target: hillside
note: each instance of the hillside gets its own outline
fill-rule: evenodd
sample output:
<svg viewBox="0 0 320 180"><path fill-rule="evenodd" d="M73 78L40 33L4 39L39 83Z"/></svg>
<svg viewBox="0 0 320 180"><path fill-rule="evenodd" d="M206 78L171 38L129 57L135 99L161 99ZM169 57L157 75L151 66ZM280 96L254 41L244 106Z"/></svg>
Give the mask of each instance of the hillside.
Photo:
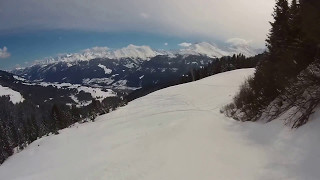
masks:
<svg viewBox="0 0 320 180"><path fill-rule="evenodd" d="M222 106L230 102L245 78L253 74L254 69L242 69L215 75L196 82L176 86L161 90L131 102L126 106L108 114L98 117L94 123L78 124L68 129L61 130L59 135L44 137L34 142L23 151L10 157L0 168L0 179L49 180L114 179L140 179L185 179L211 179L317 179L320 175L318 168L320 164L318 140L320 136L318 129L320 121L312 121L297 130L292 130L284 126L281 121L277 120L267 124L246 122L242 124L226 117L218 111ZM320 116L318 111L311 119L316 119Z"/></svg>
<svg viewBox="0 0 320 180"><path fill-rule="evenodd" d="M16 104L19 102L23 102L23 99L27 98L29 100L38 105L51 102L51 104L56 103L61 103L70 105L75 105L79 107L83 106L83 104L90 104L93 99L101 101L108 97L112 97L116 96L116 93L109 89L97 88L86 86L82 86L78 84L62 83L35 82L33 82L25 79L10 73L0 70L0 97L3 96L9 95L12 102Z"/></svg>

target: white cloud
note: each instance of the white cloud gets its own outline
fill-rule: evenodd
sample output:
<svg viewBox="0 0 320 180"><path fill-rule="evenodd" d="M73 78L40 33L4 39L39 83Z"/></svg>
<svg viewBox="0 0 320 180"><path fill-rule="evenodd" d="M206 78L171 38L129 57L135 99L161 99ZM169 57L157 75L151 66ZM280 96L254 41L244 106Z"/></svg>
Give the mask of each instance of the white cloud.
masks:
<svg viewBox="0 0 320 180"><path fill-rule="evenodd" d="M165 46L168 46L168 43L164 43Z"/></svg>
<svg viewBox="0 0 320 180"><path fill-rule="evenodd" d="M3 58L1 59L8 58L12 55L8 52L8 50L6 46L5 45L2 50L0 47L0 59Z"/></svg>
<svg viewBox="0 0 320 180"><path fill-rule="evenodd" d="M149 17L150 16L146 13L142 12L141 14L140 12L140 16L144 19L148 19Z"/></svg>
<svg viewBox="0 0 320 180"><path fill-rule="evenodd" d="M86 0L34 0L26 1L12 0L1 2L2 12L0 12L0 30L7 30L7 31L32 28L37 30L42 29L74 29L100 31L112 32L117 31L129 31L154 33L208 41L217 40L224 41L232 37L242 37L246 39L251 39L257 44L264 45L264 41L270 27L269 21L271 21L273 8L275 1L271 0L173 0L164 0L160 1L152 0L123 0L119 1L113 0L94 0L90 1ZM152 21L145 20L152 17Z"/></svg>
<svg viewBox="0 0 320 180"><path fill-rule="evenodd" d="M183 43L178 44L179 46L184 47L188 47L192 45L192 43L183 42Z"/></svg>

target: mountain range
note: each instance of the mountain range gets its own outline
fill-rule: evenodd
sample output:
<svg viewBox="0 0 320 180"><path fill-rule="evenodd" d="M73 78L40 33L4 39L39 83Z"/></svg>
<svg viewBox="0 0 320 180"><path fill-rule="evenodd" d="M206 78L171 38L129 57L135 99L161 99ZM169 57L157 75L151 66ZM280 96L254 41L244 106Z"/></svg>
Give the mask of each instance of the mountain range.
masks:
<svg viewBox="0 0 320 180"><path fill-rule="evenodd" d="M13 70L12 73L22 77L30 81L42 82L79 84L94 87L100 87L120 90L133 90L144 86L156 84L173 77L178 77L188 72L192 69L200 68L205 66L216 59L225 56L231 56L235 54L242 54L248 57L254 56L262 51L255 49L244 43L230 43L229 47L223 49L213 44L205 42L200 43L191 44L178 50L165 51L163 50L154 50L148 46L140 46L132 45L119 49L110 49L106 47L96 47L85 50L79 53L61 55L54 58L49 58L35 62L32 66Z"/></svg>
<svg viewBox="0 0 320 180"><path fill-rule="evenodd" d="M220 47L213 43L203 42L198 43L190 44L189 45L177 50L155 50L148 46L138 46L130 44L126 47L118 49L113 49L106 47L95 47L88 49L86 49L78 53L67 54L63 54L56 57L45 58L45 59L35 61L33 65L44 65L61 62L89 61L90 60L99 58L112 59L124 59L128 58L136 60L138 59L143 60L149 60L154 57L161 55L171 57L175 57L181 55L187 56L192 55L200 55L207 56L211 58L219 58L225 56L231 56L234 54L242 54L248 57L256 55L262 52L262 49L256 49L252 47L248 44L244 42L229 42L227 47Z"/></svg>
<svg viewBox="0 0 320 180"><path fill-rule="evenodd" d="M55 95L51 93L41 93L41 98L36 98L38 93L31 93L33 101L39 102L52 101L63 102L63 104L73 104L79 106L86 106L94 99L101 101L106 98L112 96L119 96L116 94L127 94L135 90L145 87L151 87L169 82L181 78L192 70L202 68L224 56L231 56L234 54L243 54L247 56L253 56L259 53L260 51L251 47L247 44L243 43L230 43L229 47L223 49L213 44L202 42L203 43L188 44L178 50L165 51L163 50L154 50L148 46L140 46L132 45L119 49L110 49L106 47L95 47L78 53L61 55L54 58L48 58L44 60L38 61L33 65L29 67L12 70L9 75L7 72L2 72L2 77L0 77L0 85L10 88L21 93L23 97L32 91L37 91L42 89L49 92L48 90L62 95Z"/></svg>

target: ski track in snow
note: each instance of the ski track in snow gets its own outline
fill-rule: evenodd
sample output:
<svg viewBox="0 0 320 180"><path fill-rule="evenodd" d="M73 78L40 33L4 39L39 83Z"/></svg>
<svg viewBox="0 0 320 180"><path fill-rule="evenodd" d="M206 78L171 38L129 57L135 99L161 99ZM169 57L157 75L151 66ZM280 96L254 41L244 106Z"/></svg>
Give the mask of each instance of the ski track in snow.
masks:
<svg viewBox="0 0 320 180"><path fill-rule="evenodd" d="M219 112L220 108L231 101L239 86L248 76L253 74L254 69L245 69L220 74L195 82L172 87L161 90L131 102L126 106L110 113L99 117L93 123L77 124L71 128L62 130L59 135L41 138L33 143L21 152L10 157L0 168L0 179L11 180L136 180L182 180L243 179L247 180L294 179L319 179L320 151L319 138L320 118L320 111L313 115L311 122L295 131L284 126L282 121L277 120L267 124L247 122L243 123L227 118Z"/></svg>

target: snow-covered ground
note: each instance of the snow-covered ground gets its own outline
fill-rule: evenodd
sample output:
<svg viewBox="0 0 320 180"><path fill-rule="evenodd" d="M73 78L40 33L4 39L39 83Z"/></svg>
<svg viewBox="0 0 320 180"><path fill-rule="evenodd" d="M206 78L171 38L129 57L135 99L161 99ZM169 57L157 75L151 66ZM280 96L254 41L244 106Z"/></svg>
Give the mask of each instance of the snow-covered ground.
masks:
<svg viewBox="0 0 320 180"><path fill-rule="evenodd" d="M105 74L111 74L112 72L112 70L101 64L99 64L98 67L102 68L104 70Z"/></svg>
<svg viewBox="0 0 320 180"><path fill-rule="evenodd" d="M25 100L22 95L18 92L11 89L7 87L4 87L0 85L0 97L3 96L8 96L10 97L10 101L14 104L16 104L24 101Z"/></svg>
<svg viewBox="0 0 320 180"><path fill-rule="evenodd" d="M306 179L311 180L320 178L320 145L319 141L320 135L320 111L313 115L311 122L297 130L292 130L284 126L281 121L274 121L268 124L256 123L241 123L225 117L219 113L221 107L230 102L242 81L254 72L253 68L220 74L195 82L168 88L138 99L119 109L109 114L98 117L95 122L78 125L61 131L59 135L46 137L38 140L21 152L9 158L0 168L0 179L9 180L131 180L176 180L249 179Z"/></svg>
<svg viewBox="0 0 320 180"><path fill-rule="evenodd" d="M86 86L83 86L79 84L61 83L53 83L45 82L42 82L38 83L25 83L23 84L30 85L39 85L45 87L51 86L55 87L59 89L76 89L78 93L82 91L86 92L91 94L92 98L96 98L94 99L101 101L108 97L112 97L116 96L116 93L110 89L103 90L99 88L95 88ZM81 104L78 105L82 106Z"/></svg>

